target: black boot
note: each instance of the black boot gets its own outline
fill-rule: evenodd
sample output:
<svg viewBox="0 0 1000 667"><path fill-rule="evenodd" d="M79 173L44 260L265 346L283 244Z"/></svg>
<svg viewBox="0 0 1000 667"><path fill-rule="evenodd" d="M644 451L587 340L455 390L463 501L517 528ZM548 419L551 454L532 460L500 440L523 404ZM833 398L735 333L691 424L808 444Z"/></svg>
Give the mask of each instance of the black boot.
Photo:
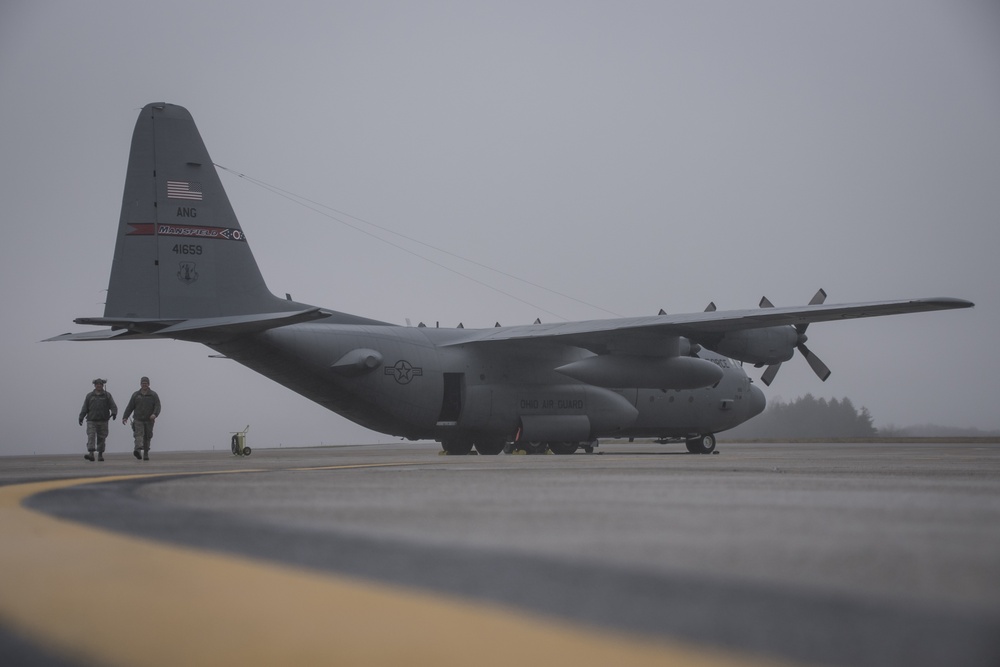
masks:
<svg viewBox="0 0 1000 667"><path fill-rule="evenodd" d="M103 452L99 452L97 455L97 459L99 462L103 462L105 460L103 454Z"/></svg>
<svg viewBox="0 0 1000 667"><path fill-rule="evenodd" d="M88 453L83 457L87 460L92 462L95 460L93 451L88 451Z"/></svg>
<svg viewBox="0 0 1000 667"><path fill-rule="evenodd" d="M150 460L149 459L148 450L143 450L142 459L146 461Z"/></svg>

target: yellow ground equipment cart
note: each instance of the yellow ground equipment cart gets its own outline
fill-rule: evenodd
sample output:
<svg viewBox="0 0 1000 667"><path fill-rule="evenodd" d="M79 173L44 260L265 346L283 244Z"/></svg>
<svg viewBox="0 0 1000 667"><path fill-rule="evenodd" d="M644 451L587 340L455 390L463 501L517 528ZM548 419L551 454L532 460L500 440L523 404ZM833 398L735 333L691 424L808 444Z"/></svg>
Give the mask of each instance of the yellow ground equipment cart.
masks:
<svg viewBox="0 0 1000 667"><path fill-rule="evenodd" d="M238 456L249 456L252 451L250 447L246 445L246 435L249 429L249 425L248 424L244 430L232 433L231 444L232 454Z"/></svg>

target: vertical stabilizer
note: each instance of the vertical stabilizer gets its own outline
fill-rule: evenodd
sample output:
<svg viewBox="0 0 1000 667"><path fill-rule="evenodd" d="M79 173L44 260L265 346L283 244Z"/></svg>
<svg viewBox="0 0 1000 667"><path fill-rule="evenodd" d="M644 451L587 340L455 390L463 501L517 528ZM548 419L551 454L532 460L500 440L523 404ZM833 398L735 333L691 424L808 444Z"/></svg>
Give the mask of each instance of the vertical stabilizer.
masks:
<svg viewBox="0 0 1000 667"><path fill-rule="evenodd" d="M133 135L115 250L104 316L110 318L188 319L289 311L302 306L273 296L267 288L216 171L190 113L184 107L163 103L147 104L140 113Z"/></svg>

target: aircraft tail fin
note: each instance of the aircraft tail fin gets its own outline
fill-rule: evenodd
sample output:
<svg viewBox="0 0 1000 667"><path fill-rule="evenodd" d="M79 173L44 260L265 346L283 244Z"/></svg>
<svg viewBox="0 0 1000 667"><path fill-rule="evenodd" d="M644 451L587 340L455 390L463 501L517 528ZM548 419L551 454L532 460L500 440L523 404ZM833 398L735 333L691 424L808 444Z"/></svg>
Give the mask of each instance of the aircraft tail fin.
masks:
<svg viewBox="0 0 1000 667"><path fill-rule="evenodd" d="M224 317L301 310L307 306L274 296L266 286L216 170L190 113L184 107L158 102L143 107L134 130L104 318L162 320Z"/></svg>

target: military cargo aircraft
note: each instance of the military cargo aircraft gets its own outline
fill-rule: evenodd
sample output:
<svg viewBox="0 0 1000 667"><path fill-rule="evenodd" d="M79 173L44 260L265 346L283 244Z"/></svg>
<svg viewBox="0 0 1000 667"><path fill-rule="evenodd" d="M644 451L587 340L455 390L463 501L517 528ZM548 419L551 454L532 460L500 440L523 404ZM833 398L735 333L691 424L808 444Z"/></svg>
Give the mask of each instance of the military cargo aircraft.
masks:
<svg viewBox="0 0 1000 667"><path fill-rule="evenodd" d="M158 102L143 107L134 130L104 317L76 318L75 323L109 328L48 339L80 341L169 338L200 343L371 430L414 440L437 440L447 454L553 451L562 454L592 450L599 439L640 438L685 442L692 453L711 453L716 447L715 434L738 425L763 411L766 398L744 371L743 362L764 368L762 381L769 385L780 365L798 351L824 381L831 371L805 346L807 325L814 322L971 307L973 303L950 297L825 306L822 289L806 307L774 307L764 299L758 309L680 314L475 329L399 326L280 298L268 290L191 114L180 106Z"/></svg>

